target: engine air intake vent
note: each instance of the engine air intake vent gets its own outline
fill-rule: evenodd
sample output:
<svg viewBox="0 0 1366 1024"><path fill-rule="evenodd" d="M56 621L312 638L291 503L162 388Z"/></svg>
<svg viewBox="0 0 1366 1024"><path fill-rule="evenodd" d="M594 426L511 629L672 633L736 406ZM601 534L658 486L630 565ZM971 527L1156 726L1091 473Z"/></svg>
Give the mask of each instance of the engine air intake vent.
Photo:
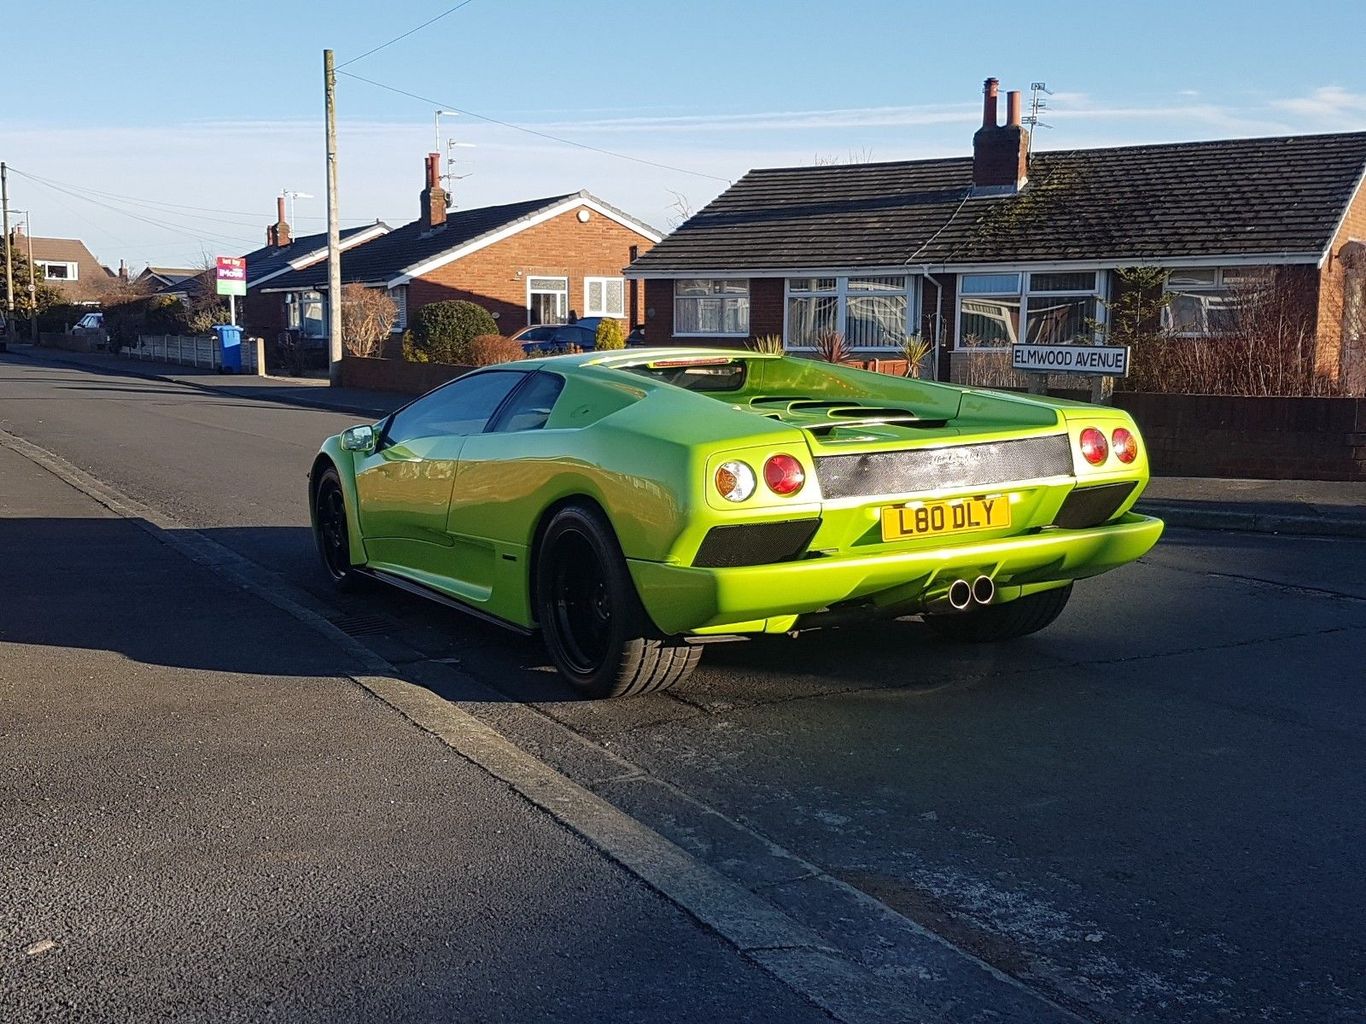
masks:
<svg viewBox="0 0 1366 1024"><path fill-rule="evenodd" d="M792 560L800 556L820 525L819 518L770 523L738 524L713 527L706 536L694 561L694 566L713 568L770 564Z"/></svg>
<svg viewBox="0 0 1366 1024"><path fill-rule="evenodd" d="M1123 481L1101 485L1074 489L1065 499L1054 520L1053 525L1068 529L1081 529L1099 525L1110 519L1134 489L1137 481Z"/></svg>

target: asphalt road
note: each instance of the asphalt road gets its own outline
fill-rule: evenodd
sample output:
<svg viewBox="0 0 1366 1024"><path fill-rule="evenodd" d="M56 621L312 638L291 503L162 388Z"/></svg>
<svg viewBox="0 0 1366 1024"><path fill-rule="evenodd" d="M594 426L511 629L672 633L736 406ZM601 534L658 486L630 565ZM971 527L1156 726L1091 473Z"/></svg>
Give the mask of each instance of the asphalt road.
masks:
<svg viewBox="0 0 1366 1024"><path fill-rule="evenodd" d="M313 563L302 483L318 441L355 418L214 395L175 385L38 365L13 358L0 362L0 425L263 566L365 625L365 640L419 682L498 728L522 747L770 901L938 1017L947 1020L1352 1021L1366 1020L1366 834L1361 809L1366 760L1366 543L1173 531L1142 563L1078 586L1072 606L1048 632L1008 647L963 649L936 642L915 622L710 647L698 675L673 694L604 704L574 701L556 682L538 645L397 594L336 602ZM63 658L122 658L125 671L219 671L224 665L194 663L176 629L147 630L134 648L105 626L79 654L47 618L27 650L26 677ZM383 726L390 757L411 749L404 779L451 797L452 788L430 781L453 771L425 735L391 722ZM326 675L327 649L290 640L289 668L233 663L229 671L266 676ZM311 706L348 745L369 741L374 723L348 720L327 691L307 690ZM433 798L408 810L408 827L428 835L464 811ZM972 973L982 963L1042 1002L1007 1006ZM0 541L0 550L31 553L73 542L32 530ZM533 941L536 919L517 916L534 883L508 896L517 941ZM279 715L232 721L241 743L280 727ZM48 589L53 607L90 579L75 566ZM736 958L730 992L773 982ZM375 794L341 792L334 812L351 815ZM399 886L382 896L398 915L417 892ZM393 996L419 1016L431 1006L403 987ZM452 878L437 861L424 878L438 890ZM488 871L516 853L485 848ZM733 1009L697 1009L702 1019L732 1019ZM364 862L369 836L357 837L349 854ZM76 661L62 678L102 671ZM257 782L263 786L288 766L268 765ZM268 635L245 650L275 651ZM176 899L196 901L189 879Z"/></svg>

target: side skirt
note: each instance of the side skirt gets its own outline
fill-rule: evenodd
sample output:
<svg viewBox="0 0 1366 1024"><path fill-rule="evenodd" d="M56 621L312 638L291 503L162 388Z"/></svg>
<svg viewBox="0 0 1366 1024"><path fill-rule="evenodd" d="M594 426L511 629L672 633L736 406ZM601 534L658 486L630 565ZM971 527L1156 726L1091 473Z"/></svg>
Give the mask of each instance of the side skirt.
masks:
<svg viewBox="0 0 1366 1024"><path fill-rule="evenodd" d="M522 636L532 636L534 631L467 605L458 600L425 585L383 570L355 567L357 572L417 596L422 597L480 620L503 628Z"/></svg>

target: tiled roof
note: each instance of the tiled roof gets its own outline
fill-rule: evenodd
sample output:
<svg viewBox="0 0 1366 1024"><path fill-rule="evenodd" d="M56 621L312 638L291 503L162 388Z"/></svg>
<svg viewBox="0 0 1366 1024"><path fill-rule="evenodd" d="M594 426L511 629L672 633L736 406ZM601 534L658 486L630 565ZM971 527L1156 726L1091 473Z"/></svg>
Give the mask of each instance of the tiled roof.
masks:
<svg viewBox="0 0 1366 1024"><path fill-rule="evenodd" d="M381 284L393 279L409 267L509 226L574 197L574 193L564 195L476 209L450 211L444 225L433 230L420 221L410 222L342 254L341 265L342 283ZM326 285L327 265L323 262L301 270L293 270L268 282L265 286L269 290L312 288Z"/></svg>
<svg viewBox="0 0 1366 1024"><path fill-rule="evenodd" d="M292 261L311 256L319 258L319 254L326 256L327 232L295 238L284 248L268 245L246 254L248 282L250 288L262 278L284 268ZM372 229L377 223L342 229L340 235L343 245L357 234Z"/></svg>
<svg viewBox="0 0 1366 1024"><path fill-rule="evenodd" d="M139 279L149 275L160 279L167 284L177 283L199 275L203 271L198 268L183 268L155 267L149 265L138 275Z"/></svg>
<svg viewBox="0 0 1366 1024"><path fill-rule="evenodd" d="M80 239L54 238L16 234L14 241L16 251L26 253L30 240L35 261L69 262L78 264L78 279L74 281L54 280L50 283L62 288L73 289L81 287L99 289L107 287L112 281L112 273L99 262Z"/></svg>
<svg viewBox="0 0 1366 1024"><path fill-rule="evenodd" d="M695 270L748 271L1071 260L1150 261L1204 256L1308 254L1324 251L1366 167L1366 132L1033 153L1027 185L1016 195L972 197L972 158L753 170L632 265L632 276Z"/></svg>

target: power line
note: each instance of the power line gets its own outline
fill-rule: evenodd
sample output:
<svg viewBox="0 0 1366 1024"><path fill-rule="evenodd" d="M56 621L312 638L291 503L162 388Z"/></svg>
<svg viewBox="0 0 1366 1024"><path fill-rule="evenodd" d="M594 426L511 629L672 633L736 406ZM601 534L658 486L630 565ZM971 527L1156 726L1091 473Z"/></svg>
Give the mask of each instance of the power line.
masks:
<svg viewBox="0 0 1366 1024"><path fill-rule="evenodd" d="M251 222L235 222L253 225L259 222L261 216L258 212L208 208L112 193L36 175L28 174L27 177L44 184L60 186L110 199L119 200L149 207L163 207L169 210L186 210L198 213L215 213L254 218ZM309 215L299 219L324 219L319 215Z"/></svg>
<svg viewBox="0 0 1366 1024"><path fill-rule="evenodd" d="M359 61L412 35L424 28L439 21L471 3L474 0L462 0L464 1L416 27L337 66L337 70Z"/></svg>
<svg viewBox="0 0 1366 1024"><path fill-rule="evenodd" d="M730 184L729 179L699 171L691 170L586 144L460 108L445 102L436 100L348 72L337 70L339 74L384 90L483 121L519 131L551 141L618 159Z"/></svg>
<svg viewBox="0 0 1366 1024"><path fill-rule="evenodd" d="M70 189L64 188L42 180L24 172L11 168L16 173L46 188L92 204L141 222L183 235L187 233L200 240L206 239L237 244L254 244L249 241L238 237L188 228L184 225L165 222L128 211Z"/></svg>

